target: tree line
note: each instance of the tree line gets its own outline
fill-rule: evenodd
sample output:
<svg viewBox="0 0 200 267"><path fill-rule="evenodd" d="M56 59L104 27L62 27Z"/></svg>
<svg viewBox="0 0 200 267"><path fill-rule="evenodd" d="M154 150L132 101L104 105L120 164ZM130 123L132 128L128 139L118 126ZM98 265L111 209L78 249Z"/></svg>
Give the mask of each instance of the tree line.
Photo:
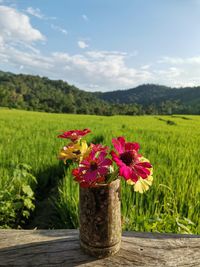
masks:
<svg viewBox="0 0 200 267"><path fill-rule="evenodd" d="M156 114L171 114L175 113L186 114L200 114L200 103L196 100L196 105L192 105L185 104L180 100L176 98L175 99L171 98L168 99L164 98L159 101L155 100L147 102L148 94L148 89L143 94L144 101L137 101L137 99L133 99L126 103L122 103L111 94L109 100L108 93L104 93L106 95L105 99L102 97L103 93L94 93L84 91L79 89L73 85L69 85L68 83L61 80L51 80L45 77L20 74L17 75L12 73L0 72L0 106L4 107L28 110L61 113L84 114L107 115L107 116L116 115L133 115ZM125 90L123 94L127 94L129 90ZM155 94L159 92L159 88L157 88L157 92L154 92ZM119 94L117 90L115 94Z"/></svg>

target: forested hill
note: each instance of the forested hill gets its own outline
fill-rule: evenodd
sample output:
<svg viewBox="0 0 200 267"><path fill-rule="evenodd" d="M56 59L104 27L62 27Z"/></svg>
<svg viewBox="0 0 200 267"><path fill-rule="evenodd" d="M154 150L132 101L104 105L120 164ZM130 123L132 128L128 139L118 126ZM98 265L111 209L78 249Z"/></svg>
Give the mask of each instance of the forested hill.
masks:
<svg viewBox="0 0 200 267"><path fill-rule="evenodd" d="M157 104L161 103L163 101L179 101L183 104L188 104L188 105L192 104L200 103L200 86L198 87L173 88L160 85L150 84L144 84L132 89L124 90L119 90L110 92L102 93L97 93L98 97L106 101L116 103L136 103L144 105Z"/></svg>
<svg viewBox="0 0 200 267"><path fill-rule="evenodd" d="M12 108L17 108L29 110L64 113L92 114L105 115L123 114L127 115L144 114L170 114L174 113L191 114L200 114L200 87L177 88L173 88L157 85L150 84L142 85L132 89L102 93L98 92L94 93L84 91L61 80L51 80L45 77L20 74L18 75L7 72L0 71L0 106Z"/></svg>
<svg viewBox="0 0 200 267"><path fill-rule="evenodd" d="M136 103L146 108L146 113L150 114L156 114L156 110L159 113L177 113L200 114L200 86L196 87L173 88L160 85L150 84L144 84L132 89L124 90L120 90L102 93L95 93L99 98L106 101L110 103L119 103L117 104L123 103L125 104Z"/></svg>
<svg viewBox="0 0 200 267"><path fill-rule="evenodd" d="M98 113L98 107L100 106L102 110L107 108L108 104L101 100L97 98L94 94L80 90L74 86L67 83L61 80L51 80L45 77L34 76L30 75L25 75L21 74L17 75L6 72L0 71L0 106L8 107L13 108L18 108L30 110L44 111L48 112L67 113L71 113L94 114Z"/></svg>

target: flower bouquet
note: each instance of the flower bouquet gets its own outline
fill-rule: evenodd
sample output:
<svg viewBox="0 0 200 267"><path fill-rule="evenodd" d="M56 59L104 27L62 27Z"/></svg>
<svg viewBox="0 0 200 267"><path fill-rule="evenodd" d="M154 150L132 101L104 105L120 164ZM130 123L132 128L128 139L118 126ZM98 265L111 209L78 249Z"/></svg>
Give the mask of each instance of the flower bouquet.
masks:
<svg viewBox="0 0 200 267"><path fill-rule="evenodd" d="M80 229L80 243L83 250L92 255L100 257L108 256L114 254L120 249L121 237L121 213L120 190L120 181L122 177L128 184L133 186L135 191L142 193L148 190L152 183L153 179L152 175L153 171L152 164L139 153L139 143L127 142L124 137L113 138L112 142L115 150L110 150L110 148L101 144L87 144L86 140L82 139L83 137L91 132L88 128L83 130L73 130L64 132L57 137L71 140L61 150L58 157L66 163L69 159L77 163L77 167L71 171L75 181L79 183L80 187L80 192L79 203L80 207L79 211Z"/></svg>

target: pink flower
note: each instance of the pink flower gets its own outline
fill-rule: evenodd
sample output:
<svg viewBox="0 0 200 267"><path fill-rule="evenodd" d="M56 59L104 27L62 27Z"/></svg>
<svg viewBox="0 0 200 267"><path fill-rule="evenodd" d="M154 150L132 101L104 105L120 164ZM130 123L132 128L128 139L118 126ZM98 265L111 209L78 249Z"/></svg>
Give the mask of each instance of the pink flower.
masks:
<svg viewBox="0 0 200 267"><path fill-rule="evenodd" d="M97 153L93 150L92 150L88 157L83 160L80 164L79 167L73 170L72 173L74 176L76 181L78 181L82 187L90 187L96 185L96 183L102 182L105 180L105 176L108 172L109 170L109 166L112 165L112 160L107 158L106 157L107 153L104 151L99 152L101 153Z"/></svg>
<svg viewBox="0 0 200 267"><path fill-rule="evenodd" d="M148 169L152 168L152 165L148 162L144 162L140 161L141 156L138 152L139 148L140 148L138 143L134 143L126 142L124 137L119 137L116 139L112 139L112 142L114 146L118 153L111 151L112 158L116 163L119 167L119 172L120 176L122 176L127 180L131 179L133 182L137 182L139 178L146 179L150 174L150 170Z"/></svg>
<svg viewBox="0 0 200 267"><path fill-rule="evenodd" d="M90 146L92 150L93 153L104 151L105 152L110 148L108 146L104 146L100 144L90 144Z"/></svg>
<svg viewBox="0 0 200 267"><path fill-rule="evenodd" d="M60 135L57 136L60 138L65 138L69 139L73 142L76 142L77 141L87 134L91 132L91 130L89 129L85 129L81 130L72 130L65 132L64 132Z"/></svg>

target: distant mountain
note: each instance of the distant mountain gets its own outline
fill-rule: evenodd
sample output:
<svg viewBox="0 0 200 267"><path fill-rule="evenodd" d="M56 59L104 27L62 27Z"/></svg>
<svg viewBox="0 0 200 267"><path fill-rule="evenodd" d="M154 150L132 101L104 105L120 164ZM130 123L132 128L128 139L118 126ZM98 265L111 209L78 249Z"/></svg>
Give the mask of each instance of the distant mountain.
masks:
<svg viewBox="0 0 200 267"><path fill-rule="evenodd" d="M174 113L187 114L200 114L200 87L172 88L160 85L150 84L141 85L135 88L124 90L119 90L105 93L97 92L93 93L84 91L61 80L51 80L45 77L29 75L19 74L18 75L7 72L0 71L0 106L12 108L16 108L30 110L34 110L50 112L65 113L90 114L105 115L113 115L117 114L128 115L155 114L170 114Z"/></svg>
<svg viewBox="0 0 200 267"><path fill-rule="evenodd" d="M144 105L157 104L167 101L178 101L182 104L191 105L195 104L200 104L200 87L173 88L160 85L150 84L144 84L146 85L141 85L135 88L130 89L126 90L119 90L110 92L100 93L95 94L101 99L107 101L111 103L124 103L128 104L132 103L136 103Z"/></svg>

